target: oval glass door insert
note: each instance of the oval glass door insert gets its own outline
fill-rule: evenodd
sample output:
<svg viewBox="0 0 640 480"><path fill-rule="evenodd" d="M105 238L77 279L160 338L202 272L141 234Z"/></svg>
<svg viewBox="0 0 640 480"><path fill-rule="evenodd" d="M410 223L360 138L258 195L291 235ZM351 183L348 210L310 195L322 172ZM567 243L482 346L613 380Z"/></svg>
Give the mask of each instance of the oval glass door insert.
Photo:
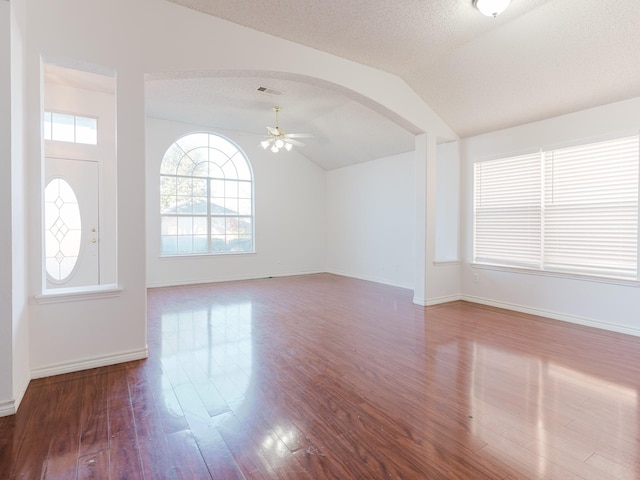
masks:
<svg viewBox="0 0 640 480"><path fill-rule="evenodd" d="M81 217L76 195L70 184L62 178L54 178L47 185L44 192L45 200L45 259L46 271L49 277L53 282L62 284L71 276L77 263L81 246Z"/></svg>

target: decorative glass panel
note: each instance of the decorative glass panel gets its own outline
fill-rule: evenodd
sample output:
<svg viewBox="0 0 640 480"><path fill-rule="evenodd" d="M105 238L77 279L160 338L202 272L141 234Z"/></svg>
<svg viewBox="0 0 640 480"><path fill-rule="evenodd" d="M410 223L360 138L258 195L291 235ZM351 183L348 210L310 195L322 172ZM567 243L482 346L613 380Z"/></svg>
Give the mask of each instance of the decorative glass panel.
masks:
<svg viewBox="0 0 640 480"><path fill-rule="evenodd" d="M70 276L76 265L80 251L82 238L81 231L81 218L77 198L73 189L64 179L55 178L50 181L45 190L45 262L47 274L55 281L62 282Z"/></svg>

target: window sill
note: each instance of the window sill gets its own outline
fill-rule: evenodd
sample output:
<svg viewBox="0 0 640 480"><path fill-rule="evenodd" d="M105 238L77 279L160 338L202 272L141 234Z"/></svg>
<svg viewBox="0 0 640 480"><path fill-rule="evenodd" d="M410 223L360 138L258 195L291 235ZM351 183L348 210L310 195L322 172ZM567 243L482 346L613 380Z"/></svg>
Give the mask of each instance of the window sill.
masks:
<svg viewBox="0 0 640 480"><path fill-rule="evenodd" d="M253 252L234 252L212 253L186 254L180 254L160 255L158 258L161 260L192 259L195 258L211 258L231 256L251 256L257 254L254 250Z"/></svg>
<svg viewBox="0 0 640 480"><path fill-rule="evenodd" d="M461 263L459 259L450 259L446 260L442 259L444 260L437 260L433 261L433 265L437 267L446 266L453 266L460 265L460 262Z"/></svg>
<svg viewBox="0 0 640 480"><path fill-rule="evenodd" d="M543 270L536 270L525 268L513 267L498 265L475 263L471 262L471 268L478 269L491 270L512 273L532 275L562 278L572 280L611 284L621 286L640 287L640 281L634 280L627 280L614 278L594 276L582 275L560 272L547 271Z"/></svg>
<svg viewBox="0 0 640 480"><path fill-rule="evenodd" d="M115 284L103 285L80 287L53 289L46 290L41 294L34 297L37 304L47 304L80 301L117 297L121 295L123 289Z"/></svg>

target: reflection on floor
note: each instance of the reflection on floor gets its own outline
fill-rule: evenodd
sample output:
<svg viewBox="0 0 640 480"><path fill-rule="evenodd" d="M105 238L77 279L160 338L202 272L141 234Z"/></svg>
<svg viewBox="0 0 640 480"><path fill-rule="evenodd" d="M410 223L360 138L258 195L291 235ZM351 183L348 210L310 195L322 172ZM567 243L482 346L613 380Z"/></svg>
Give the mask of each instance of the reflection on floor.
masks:
<svg viewBox="0 0 640 480"><path fill-rule="evenodd" d="M411 291L327 274L149 290L149 360L33 381L17 416L0 419L0 478L69 478L364 479L640 479L640 445L638 393L640 374L640 339L462 302L425 308L413 305Z"/></svg>

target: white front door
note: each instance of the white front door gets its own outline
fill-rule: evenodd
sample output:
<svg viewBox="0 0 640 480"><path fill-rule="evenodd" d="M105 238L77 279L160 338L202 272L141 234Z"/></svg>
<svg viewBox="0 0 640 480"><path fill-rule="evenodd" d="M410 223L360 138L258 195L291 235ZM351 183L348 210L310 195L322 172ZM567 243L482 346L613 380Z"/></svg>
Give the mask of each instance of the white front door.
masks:
<svg viewBox="0 0 640 480"><path fill-rule="evenodd" d="M47 289L98 285L100 281L99 266L99 162L81 160L47 157L45 161L45 240ZM47 194L46 188L54 180L53 186L60 184L68 191L66 184L70 186L77 201L77 207L74 202L56 197L57 192ZM79 222L75 213L79 211ZM60 178L63 182L54 182Z"/></svg>

